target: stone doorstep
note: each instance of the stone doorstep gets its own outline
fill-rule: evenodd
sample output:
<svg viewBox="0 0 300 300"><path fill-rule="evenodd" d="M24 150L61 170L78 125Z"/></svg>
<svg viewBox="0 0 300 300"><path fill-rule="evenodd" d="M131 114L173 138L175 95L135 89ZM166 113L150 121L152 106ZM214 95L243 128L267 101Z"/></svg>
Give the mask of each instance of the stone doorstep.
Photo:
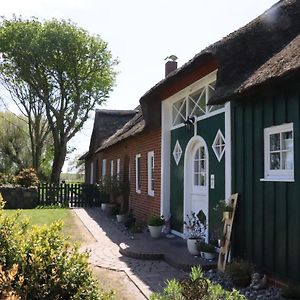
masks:
<svg viewBox="0 0 300 300"><path fill-rule="evenodd" d="M131 258L145 260L163 260L173 267L177 269L182 270L186 272L190 272L191 268L195 266L199 266L200 265L202 269L206 271L210 269L214 269L217 267L217 263L214 261L215 262L210 262L202 260L202 261L197 264L192 264L188 263L180 262L174 256L166 254L167 253L145 253L136 249L133 249L124 243L120 243L119 246L119 252L123 255Z"/></svg>

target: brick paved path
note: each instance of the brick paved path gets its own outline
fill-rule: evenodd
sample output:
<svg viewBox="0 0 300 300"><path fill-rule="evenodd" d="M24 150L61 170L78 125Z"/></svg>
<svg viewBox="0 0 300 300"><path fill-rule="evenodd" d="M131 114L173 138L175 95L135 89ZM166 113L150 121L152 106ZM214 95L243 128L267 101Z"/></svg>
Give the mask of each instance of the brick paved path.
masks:
<svg viewBox="0 0 300 300"><path fill-rule="evenodd" d="M82 222L91 233L97 242L94 243L81 248L83 250L87 250L91 251L89 261L92 265L113 270L125 272L132 282L137 286L141 293L141 299L147 299L153 291L158 291L162 289L162 285L167 279L176 278L182 278L187 275L187 274L170 266L166 262L161 261L138 260L122 256L119 252L119 243L128 241L131 237L120 230L112 220L111 217L108 217L97 208L74 208L75 212Z"/></svg>

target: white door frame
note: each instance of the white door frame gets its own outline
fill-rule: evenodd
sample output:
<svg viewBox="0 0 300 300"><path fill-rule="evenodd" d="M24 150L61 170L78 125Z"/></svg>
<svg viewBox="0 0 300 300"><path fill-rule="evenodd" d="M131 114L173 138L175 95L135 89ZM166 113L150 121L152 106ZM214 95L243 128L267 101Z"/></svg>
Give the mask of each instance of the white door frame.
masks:
<svg viewBox="0 0 300 300"><path fill-rule="evenodd" d="M184 156L184 202L183 217L183 221L185 221L186 215L191 213L191 196L193 180L193 175L191 171L191 166L193 166L194 157L192 155L197 147L204 146L207 163L207 176L206 180L207 206L207 213L206 217L207 223L207 233L206 240L208 239L208 235L209 229L208 231L209 217L209 154L207 145L204 139L201 136L197 135L191 138L187 144ZM194 212L197 213L199 212Z"/></svg>

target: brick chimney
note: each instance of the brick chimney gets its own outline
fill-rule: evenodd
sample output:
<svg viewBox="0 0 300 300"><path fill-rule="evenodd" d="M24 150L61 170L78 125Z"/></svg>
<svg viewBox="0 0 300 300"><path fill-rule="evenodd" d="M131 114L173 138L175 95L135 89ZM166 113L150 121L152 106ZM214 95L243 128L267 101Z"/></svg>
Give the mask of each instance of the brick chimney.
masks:
<svg viewBox="0 0 300 300"><path fill-rule="evenodd" d="M165 62L166 60L165 67L165 77L166 77L172 72L177 69L177 61L175 60L179 59L174 55L169 55L171 56L166 57Z"/></svg>

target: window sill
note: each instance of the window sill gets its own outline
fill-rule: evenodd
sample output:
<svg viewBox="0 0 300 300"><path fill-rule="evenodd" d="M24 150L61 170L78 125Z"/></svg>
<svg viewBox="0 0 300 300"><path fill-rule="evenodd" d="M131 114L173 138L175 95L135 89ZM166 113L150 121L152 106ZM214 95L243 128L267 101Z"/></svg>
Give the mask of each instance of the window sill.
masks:
<svg viewBox="0 0 300 300"><path fill-rule="evenodd" d="M265 182L295 182L294 178L275 178L269 177L271 178L261 178L260 181Z"/></svg>
<svg viewBox="0 0 300 300"><path fill-rule="evenodd" d="M137 195L138 194L141 194L141 190L136 190Z"/></svg>
<svg viewBox="0 0 300 300"><path fill-rule="evenodd" d="M153 197L154 197L154 192L148 192L148 196Z"/></svg>

